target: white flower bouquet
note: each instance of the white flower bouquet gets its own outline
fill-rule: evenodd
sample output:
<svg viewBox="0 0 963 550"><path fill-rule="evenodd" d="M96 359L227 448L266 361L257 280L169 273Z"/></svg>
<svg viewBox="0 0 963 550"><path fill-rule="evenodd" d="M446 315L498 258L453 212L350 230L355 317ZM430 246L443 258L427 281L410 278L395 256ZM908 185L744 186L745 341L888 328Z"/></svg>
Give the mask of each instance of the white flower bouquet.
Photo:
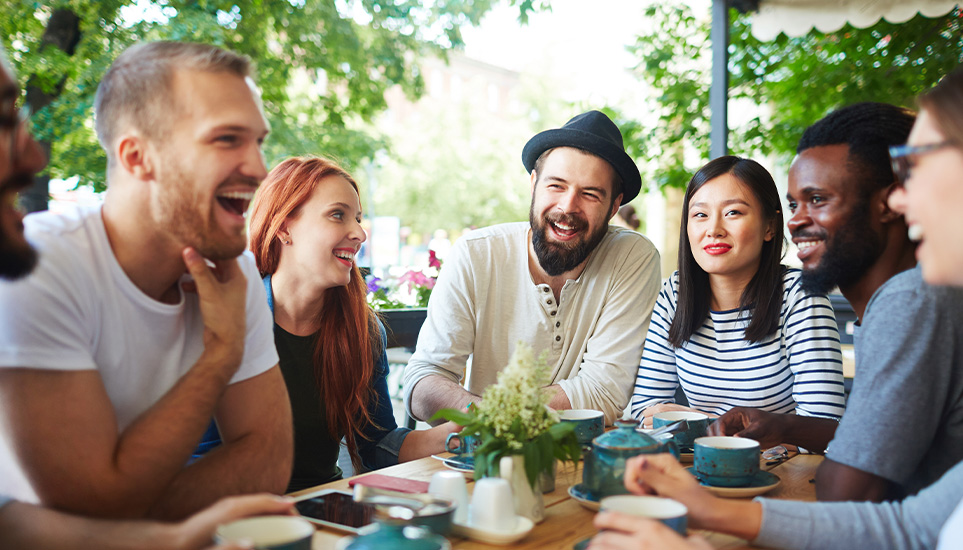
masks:
<svg viewBox="0 0 963 550"><path fill-rule="evenodd" d="M497 475L501 456L522 455L525 459L525 470L529 482L534 488L540 472L551 473L554 460L578 462L580 455L580 447L570 423L560 423L558 414L547 405L551 395L543 389L549 373L543 356L535 357L534 351L527 344L520 342L506 367L498 374L497 383L484 390L481 402L466 411L447 409L440 410L434 417L453 421L463 426L462 433L479 437L479 445L474 453L475 479Z"/></svg>

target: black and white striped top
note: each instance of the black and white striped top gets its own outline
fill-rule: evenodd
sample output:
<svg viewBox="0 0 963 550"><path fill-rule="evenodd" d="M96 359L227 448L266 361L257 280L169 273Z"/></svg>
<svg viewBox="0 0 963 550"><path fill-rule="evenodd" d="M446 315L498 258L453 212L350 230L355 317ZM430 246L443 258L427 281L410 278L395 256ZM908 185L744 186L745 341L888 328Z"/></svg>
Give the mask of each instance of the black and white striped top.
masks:
<svg viewBox="0 0 963 550"><path fill-rule="evenodd" d="M800 289L801 272L797 269L786 269L783 276L784 291L779 330L760 342L752 343L744 340L744 331L751 317L751 312L735 310L711 312L705 322L681 348L674 348L668 342L668 331L676 310L678 285L678 271L664 282L651 319L630 407L632 416L641 418L645 408L661 403L673 402L677 387L681 384L691 407L708 413L721 414L735 406L752 407L774 412L839 418L845 406L840 346L835 316L829 301L824 295L809 295Z"/></svg>

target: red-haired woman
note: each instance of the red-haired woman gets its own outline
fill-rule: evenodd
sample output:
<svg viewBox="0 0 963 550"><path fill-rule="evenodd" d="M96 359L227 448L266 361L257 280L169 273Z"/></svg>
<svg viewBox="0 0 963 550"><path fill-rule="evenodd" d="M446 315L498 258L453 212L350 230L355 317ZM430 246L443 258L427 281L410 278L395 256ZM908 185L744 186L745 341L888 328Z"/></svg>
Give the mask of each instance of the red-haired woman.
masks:
<svg viewBox="0 0 963 550"><path fill-rule="evenodd" d="M366 302L366 285L354 260L366 236L361 226L361 208L358 186L349 173L330 160L319 158L291 158L274 167L261 186L253 205L250 223L250 248L254 254L274 316L275 340L294 415L295 453L294 469L289 490L298 490L342 477L337 464L341 438L345 439L355 468L375 469L443 451L446 436L460 428L450 422L422 432L396 427L386 382L388 372L385 330Z"/></svg>

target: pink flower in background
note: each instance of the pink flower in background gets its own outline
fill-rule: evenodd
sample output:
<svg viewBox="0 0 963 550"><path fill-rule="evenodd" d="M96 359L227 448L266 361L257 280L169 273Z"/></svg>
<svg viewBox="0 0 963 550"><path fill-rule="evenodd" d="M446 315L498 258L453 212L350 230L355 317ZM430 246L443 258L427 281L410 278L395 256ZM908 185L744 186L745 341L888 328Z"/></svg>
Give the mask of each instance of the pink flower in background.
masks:
<svg viewBox="0 0 963 550"><path fill-rule="evenodd" d="M384 280L371 275L366 279L368 284L368 302L377 309L392 309L410 307L426 307L431 293L435 285L442 262L437 257L434 251L430 251L427 272L432 275L427 275L424 271L411 269L398 277L387 275ZM406 292L401 291L404 287Z"/></svg>
<svg viewBox="0 0 963 550"><path fill-rule="evenodd" d="M410 292L415 292L418 287L432 289L435 283L435 279L424 274L422 271L410 270L398 278L400 283L406 283Z"/></svg>

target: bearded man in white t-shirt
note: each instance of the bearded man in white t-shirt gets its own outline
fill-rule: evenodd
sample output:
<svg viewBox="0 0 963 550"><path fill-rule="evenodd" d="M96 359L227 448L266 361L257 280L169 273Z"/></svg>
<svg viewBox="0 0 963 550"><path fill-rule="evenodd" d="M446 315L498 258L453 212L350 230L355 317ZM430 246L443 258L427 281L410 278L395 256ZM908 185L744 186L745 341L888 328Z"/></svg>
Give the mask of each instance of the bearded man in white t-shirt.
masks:
<svg viewBox="0 0 963 550"><path fill-rule="evenodd" d="M277 359L264 292L252 259L241 255L246 243L244 212L266 171L260 147L269 129L244 57L207 45L158 42L134 46L118 57L99 85L95 108L97 135L108 155L107 192L103 206L59 215L44 213L25 218L26 237L40 253L35 271L20 281L0 281L0 494L97 517L183 517L227 495L258 491L283 492L289 478L293 451L291 414ZM226 445L188 466L189 457L213 415Z"/></svg>

